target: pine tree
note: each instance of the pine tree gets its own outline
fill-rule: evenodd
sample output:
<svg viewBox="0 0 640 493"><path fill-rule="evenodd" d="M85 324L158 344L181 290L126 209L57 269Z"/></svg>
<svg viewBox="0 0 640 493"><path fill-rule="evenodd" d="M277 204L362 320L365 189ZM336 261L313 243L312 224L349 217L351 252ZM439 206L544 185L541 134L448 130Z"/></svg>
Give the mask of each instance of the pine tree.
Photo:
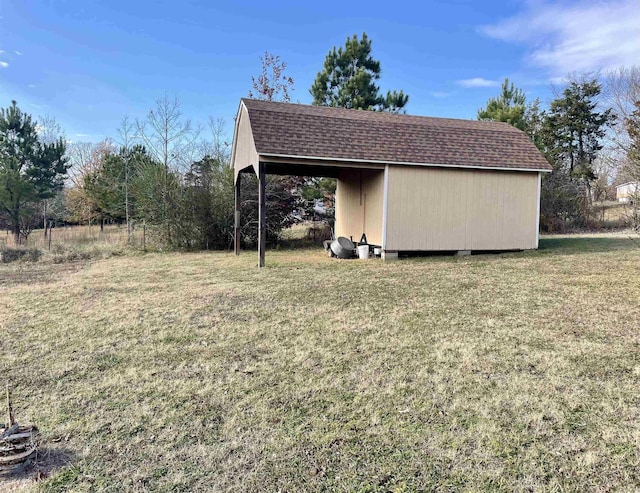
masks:
<svg viewBox="0 0 640 493"><path fill-rule="evenodd" d="M564 227L571 224L584 225L588 223L592 198L591 185L597 178L594 168L594 163L603 147L602 138L615 121L610 109L600 112L598 106L598 98L602 89L596 79L586 80L572 81L564 88L561 96L551 102L549 110L541 113L540 124L534 140L555 171L543 179L541 194L541 220L549 230L556 219Z"/></svg>
<svg viewBox="0 0 640 493"><path fill-rule="evenodd" d="M601 92L601 86L596 79L581 81L571 81L562 93L562 96L551 102L549 111L546 117L546 123L547 143L555 149L552 157L553 163L556 167L567 166L569 176L575 179L582 180L588 187L590 182L596 178L593 164L599 152L603 147L602 140L608 128L614 125L615 119L611 109L599 112L597 99Z"/></svg>
<svg viewBox="0 0 640 493"><path fill-rule="evenodd" d="M521 130L526 130L526 125L525 116L527 108L525 95L522 89L516 88L513 83L509 84L509 79L505 78L502 87L500 95L489 99L485 108L478 110L477 120L505 122Z"/></svg>
<svg viewBox="0 0 640 493"><path fill-rule="evenodd" d="M635 109L628 118L625 119L625 126L630 139L630 143L627 151L628 163L628 169L626 170L631 178L640 183L640 100L634 103Z"/></svg>
<svg viewBox="0 0 640 493"><path fill-rule="evenodd" d="M388 91L386 96L382 96L376 82L380 78L381 70L379 61L373 59L371 55L372 43L364 32L362 38L358 39L357 35L347 39L344 47L334 48L327 54L322 71L318 72L317 76L310 90L314 105L381 111L398 112L402 111L410 98L401 91Z"/></svg>
<svg viewBox="0 0 640 493"><path fill-rule="evenodd" d="M21 225L30 207L41 200L53 197L63 186L68 167L65 155L66 146L62 138L49 143L42 142L38 137L37 124L30 116L19 109L14 100L11 107L0 109L0 215L4 216L14 235L17 244L20 240Z"/></svg>
<svg viewBox="0 0 640 493"><path fill-rule="evenodd" d="M85 195L93 205L94 212L101 217L101 229L106 218L118 221L126 219L128 197L126 187L128 178L135 173L135 164L141 157L146 159L146 149L141 146L135 146L130 149L123 147L117 152L108 152L102 158L97 168L84 176L83 185Z"/></svg>

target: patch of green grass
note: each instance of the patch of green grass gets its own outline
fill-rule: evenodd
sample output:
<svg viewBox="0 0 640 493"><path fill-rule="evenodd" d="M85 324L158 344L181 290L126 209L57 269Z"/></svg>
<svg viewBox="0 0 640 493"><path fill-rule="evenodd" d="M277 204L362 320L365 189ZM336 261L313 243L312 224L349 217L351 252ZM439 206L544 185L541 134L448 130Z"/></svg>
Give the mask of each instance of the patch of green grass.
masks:
<svg viewBox="0 0 640 493"><path fill-rule="evenodd" d="M540 240L539 249L540 253L550 253L554 255L565 254L608 252L619 250L640 250L640 240L637 235L615 234L617 235L593 235L586 240L582 237L572 235L562 236L542 237Z"/></svg>
<svg viewBox="0 0 640 493"><path fill-rule="evenodd" d="M267 268L258 270L256 253L142 254L66 264L10 264L0 267L1 341L0 373L13 381L17 419L39 425L45 446L73 451L72 462L35 486L44 491L531 491L631 490L640 483L638 441L640 355L637 336L640 317L639 247L625 236L541 238L541 251L455 258L429 257L388 262L328 259L322 250L267 251Z"/></svg>

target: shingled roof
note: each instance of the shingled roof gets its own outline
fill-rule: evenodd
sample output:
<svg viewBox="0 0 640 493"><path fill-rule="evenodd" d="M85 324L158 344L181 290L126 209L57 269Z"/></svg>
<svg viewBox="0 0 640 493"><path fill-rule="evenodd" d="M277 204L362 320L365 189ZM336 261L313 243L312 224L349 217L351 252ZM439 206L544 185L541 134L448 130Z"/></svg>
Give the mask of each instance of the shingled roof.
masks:
<svg viewBox="0 0 640 493"><path fill-rule="evenodd" d="M392 114L388 113L242 99L248 113L257 153L264 158L271 156L322 159L397 164L432 165L547 171L553 169L524 132L504 123Z"/></svg>

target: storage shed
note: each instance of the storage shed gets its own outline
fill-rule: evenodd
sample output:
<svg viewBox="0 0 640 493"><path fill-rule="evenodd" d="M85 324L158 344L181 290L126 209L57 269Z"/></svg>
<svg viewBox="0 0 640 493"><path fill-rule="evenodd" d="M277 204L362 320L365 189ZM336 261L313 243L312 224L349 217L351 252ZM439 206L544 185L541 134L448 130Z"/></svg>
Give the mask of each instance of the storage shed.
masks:
<svg viewBox="0 0 640 493"><path fill-rule="evenodd" d="M335 177L337 181L335 208L335 235L359 239L364 232L369 243L380 246L386 259L397 257L399 252L478 251L532 250L538 247L538 234L541 174L553 169L525 133L505 123L426 117L242 99L236 119L231 161L236 179L236 254L240 247L239 224L240 182L243 173L255 172L259 179L259 266L264 265L265 191L265 174Z"/></svg>

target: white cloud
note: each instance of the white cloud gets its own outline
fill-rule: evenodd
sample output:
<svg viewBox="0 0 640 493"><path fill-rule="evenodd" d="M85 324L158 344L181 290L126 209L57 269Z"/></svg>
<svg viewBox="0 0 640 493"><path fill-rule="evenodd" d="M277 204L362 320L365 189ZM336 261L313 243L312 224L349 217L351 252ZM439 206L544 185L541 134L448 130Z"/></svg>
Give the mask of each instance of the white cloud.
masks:
<svg viewBox="0 0 640 493"><path fill-rule="evenodd" d="M24 54L19 51L15 51L15 54L21 56Z"/></svg>
<svg viewBox="0 0 640 493"><path fill-rule="evenodd" d="M84 138L88 137L91 135L89 134L81 133L77 133L76 132L75 137Z"/></svg>
<svg viewBox="0 0 640 493"><path fill-rule="evenodd" d="M496 87L500 85L500 82L496 80L491 80L485 79L481 77L474 77L474 78L459 80L455 82L462 87L469 88L475 88Z"/></svg>
<svg viewBox="0 0 640 493"><path fill-rule="evenodd" d="M558 77L571 72L606 70L637 64L640 57L640 10L637 0L611 0L605 1L583 0L572 4L563 3L527 2L525 8L518 14L492 25L482 26L479 30L487 36L504 41L523 44L528 47L527 60L534 65L547 70L552 77Z"/></svg>
<svg viewBox="0 0 640 493"><path fill-rule="evenodd" d="M10 65L8 63L4 61L0 61L0 68L6 68Z"/></svg>
<svg viewBox="0 0 640 493"><path fill-rule="evenodd" d="M1 50L0 48L0 54L4 54L5 52L5 50Z"/></svg>
<svg viewBox="0 0 640 493"><path fill-rule="evenodd" d="M28 84L28 87L30 88L34 88L37 86L34 84Z"/></svg>

